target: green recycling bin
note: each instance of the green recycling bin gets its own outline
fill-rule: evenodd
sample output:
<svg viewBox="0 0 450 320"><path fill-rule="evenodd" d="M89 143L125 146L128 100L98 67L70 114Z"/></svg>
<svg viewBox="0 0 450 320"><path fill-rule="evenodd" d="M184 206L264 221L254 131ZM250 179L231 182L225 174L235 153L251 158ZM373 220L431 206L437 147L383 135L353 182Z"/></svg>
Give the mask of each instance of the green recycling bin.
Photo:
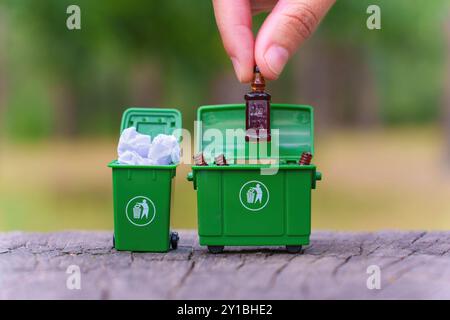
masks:
<svg viewBox="0 0 450 320"><path fill-rule="evenodd" d="M187 178L192 182L197 193L198 211L198 229L200 244L207 246L210 252L217 253L222 252L225 246L285 246L289 252L300 252L302 245L309 244L311 225L311 189L315 189L317 180L321 180L321 176L314 165L299 165L298 162L303 152L314 153L313 125L313 110L311 106L279 104L271 104L270 123L271 130L279 129L278 154L272 154L270 145L274 143L274 134L266 149L267 157L278 162L278 169L275 174L262 174L262 169L267 169L270 164L247 164L252 159L248 150L259 143L236 139L211 139L212 133L219 132L225 137L233 130L245 130L245 105L231 105L205 106L198 108L197 127L198 137L196 142L197 152L203 152L208 166L193 166ZM229 158L235 159L229 165L221 166L213 164L215 150L219 150ZM214 150L209 155L207 150Z"/></svg>
<svg viewBox="0 0 450 320"><path fill-rule="evenodd" d="M116 160L107 165L112 168L114 213L114 247L118 250L145 252L167 252L171 246L176 249L178 241L178 234L170 232L170 213L171 205L172 181L176 174L177 164L158 166L152 165L146 166L122 165ZM160 134L174 134L180 140L180 130L182 125L181 114L177 109L143 108L130 108L124 112L121 125L121 132L130 127L135 127L137 132L149 135L153 138Z"/></svg>

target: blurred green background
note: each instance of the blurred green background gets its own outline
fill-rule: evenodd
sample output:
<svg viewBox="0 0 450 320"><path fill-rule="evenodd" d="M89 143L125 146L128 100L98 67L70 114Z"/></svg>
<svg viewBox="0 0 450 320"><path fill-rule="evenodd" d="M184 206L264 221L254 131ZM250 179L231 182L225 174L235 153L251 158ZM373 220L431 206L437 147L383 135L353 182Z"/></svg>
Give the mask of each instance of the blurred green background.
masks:
<svg viewBox="0 0 450 320"><path fill-rule="evenodd" d="M113 229L111 173L106 164L115 158L121 114L127 106L176 107L182 111L185 127L191 130L198 105L241 102L248 87L237 82L230 62L224 52L216 26L211 1L163 0L92 1L84 0L1 0L0 5L0 231L13 230L47 231L65 229ZM269 83L268 88L275 102L311 104L316 108L316 163L325 176L313 196L313 228L340 230L411 229L450 229L450 6L448 0L339 0L311 40L305 43L288 65L279 80ZM196 200L192 185L185 180L189 166L179 166L176 180L173 224L175 228L196 228ZM66 28L66 8L71 4L80 5L82 30L71 31ZM368 30L366 8L372 4L380 5L382 15L382 30ZM255 32L265 16L260 15L255 18Z"/></svg>

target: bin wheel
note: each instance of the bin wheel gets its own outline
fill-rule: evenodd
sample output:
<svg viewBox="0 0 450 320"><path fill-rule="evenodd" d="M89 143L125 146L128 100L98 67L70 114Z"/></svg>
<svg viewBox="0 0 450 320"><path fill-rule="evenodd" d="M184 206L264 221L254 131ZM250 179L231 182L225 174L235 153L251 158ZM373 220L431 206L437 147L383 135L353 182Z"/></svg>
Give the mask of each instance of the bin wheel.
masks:
<svg viewBox="0 0 450 320"><path fill-rule="evenodd" d="M175 250L178 248L179 236L177 232L171 232L170 237L170 244L172 249Z"/></svg>
<svg viewBox="0 0 450 320"><path fill-rule="evenodd" d="M299 246L291 245L287 245L286 248L287 252L294 254L296 253L300 253L302 251L302 247L301 245Z"/></svg>
<svg viewBox="0 0 450 320"><path fill-rule="evenodd" d="M224 246L208 246L208 250L210 253L217 254L222 253L224 249Z"/></svg>
<svg viewBox="0 0 450 320"><path fill-rule="evenodd" d="M113 248L115 248L115 235L113 234L112 242L113 244Z"/></svg>

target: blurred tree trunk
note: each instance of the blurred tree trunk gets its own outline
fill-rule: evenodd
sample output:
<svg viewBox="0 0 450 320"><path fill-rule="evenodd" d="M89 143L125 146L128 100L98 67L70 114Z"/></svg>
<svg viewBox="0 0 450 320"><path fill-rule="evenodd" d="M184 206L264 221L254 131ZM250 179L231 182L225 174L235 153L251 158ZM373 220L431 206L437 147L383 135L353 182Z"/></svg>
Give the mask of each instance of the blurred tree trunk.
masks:
<svg viewBox="0 0 450 320"><path fill-rule="evenodd" d="M55 109L56 121L56 132L57 136L63 137L70 138L74 137L78 132L77 109L77 102L76 95L74 91L74 84L63 80L53 87L51 92L56 110Z"/></svg>
<svg viewBox="0 0 450 320"><path fill-rule="evenodd" d="M320 130L335 126L349 125L365 127L371 127L379 125L379 103L376 80L365 52L359 48L321 42L312 39L300 52L299 57L295 59L294 66L295 71L294 82L297 86L295 93L297 100L314 106L317 126Z"/></svg>
<svg viewBox="0 0 450 320"><path fill-rule="evenodd" d="M294 61L294 100L304 104L309 104L315 107L315 124L319 131L334 125L334 102L332 96L333 86L331 74L331 63L327 50L323 44L311 39L306 47L301 49Z"/></svg>
<svg viewBox="0 0 450 320"><path fill-rule="evenodd" d="M355 83L355 87L359 88L356 93L355 117L356 125L361 126L365 128L370 127L375 127L380 125L380 101L377 81L374 72L370 63L368 60L366 55L360 54L359 66L360 64L359 72L354 79L360 83Z"/></svg>
<svg viewBox="0 0 450 320"><path fill-rule="evenodd" d="M444 31L446 47L446 60L444 89L443 108L443 124L445 136L445 157L446 163L448 168L450 168L450 16L445 25Z"/></svg>
<svg viewBox="0 0 450 320"><path fill-rule="evenodd" d="M247 84L241 84L236 78L236 77L233 71L220 73L213 79L209 93L208 100L207 104L216 104L239 103L244 103L244 96L246 92L250 90L250 86Z"/></svg>
<svg viewBox="0 0 450 320"><path fill-rule="evenodd" d="M159 66L155 63L145 62L139 62L131 68L131 93L130 91L131 98L131 104L135 106L161 106L163 88L161 80L162 76Z"/></svg>

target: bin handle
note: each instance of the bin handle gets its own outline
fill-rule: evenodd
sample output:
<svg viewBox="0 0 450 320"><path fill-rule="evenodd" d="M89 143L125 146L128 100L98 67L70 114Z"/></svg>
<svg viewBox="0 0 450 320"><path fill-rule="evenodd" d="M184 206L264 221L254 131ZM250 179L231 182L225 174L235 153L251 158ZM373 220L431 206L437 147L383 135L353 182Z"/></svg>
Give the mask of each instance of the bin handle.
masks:
<svg viewBox="0 0 450 320"><path fill-rule="evenodd" d="M192 181L193 182L194 190L197 190L197 184L195 180L196 180L194 176L194 172L189 172L187 175L187 179L188 181Z"/></svg>
<svg viewBox="0 0 450 320"><path fill-rule="evenodd" d="M312 189L315 189L316 187L316 183L317 181L321 181L322 179L322 173L317 171L316 171L314 175L314 177L312 183Z"/></svg>
<svg viewBox="0 0 450 320"><path fill-rule="evenodd" d="M316 170L315 176L315 180L317 181L321 181L322 179L322 173L317 171Z"/></svg>

